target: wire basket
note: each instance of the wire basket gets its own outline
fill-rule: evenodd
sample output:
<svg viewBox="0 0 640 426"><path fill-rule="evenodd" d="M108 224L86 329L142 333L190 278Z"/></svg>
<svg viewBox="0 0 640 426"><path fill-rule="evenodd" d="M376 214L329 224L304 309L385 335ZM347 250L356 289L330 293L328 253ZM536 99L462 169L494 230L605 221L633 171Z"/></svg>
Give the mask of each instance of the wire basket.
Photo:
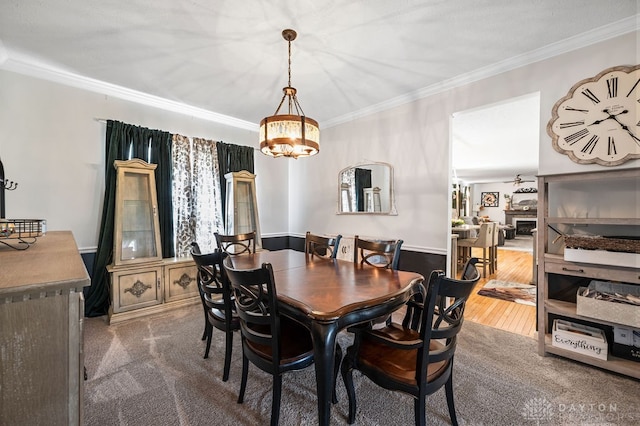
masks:
<svg viewBox="0 0 640 426"><path fill-rule="evenodd" d="M42 219L0 219L0 243L15 249L22 250L26 249L32 244L36 242L37 238L43 235L45 231L46 221Z"/></svg>

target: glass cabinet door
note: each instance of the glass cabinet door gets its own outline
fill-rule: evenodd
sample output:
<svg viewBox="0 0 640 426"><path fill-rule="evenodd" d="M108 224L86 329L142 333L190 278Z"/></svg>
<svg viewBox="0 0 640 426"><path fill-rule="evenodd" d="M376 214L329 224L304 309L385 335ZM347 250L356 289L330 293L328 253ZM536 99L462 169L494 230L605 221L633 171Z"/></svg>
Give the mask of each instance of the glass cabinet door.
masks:
<svg viewBox="0 0 640 426"><path fill-rule="evenodd" d="M123 265L153 261L162 259L159 231L159 223L157 209L157 200L154 171L157 165L147 163L138 159L127 161L117 161L113 164L117 170L116 204L114 226L114 265Z"/></svg>
<svg viewBox="0 0 640 426"><path fill-rule="evenodd" d="M233 172L225 174L227 189L226 194L225 233L231 235L248 233L256 230L256 247L261 247L260 229L255 186L255 175L247 171Z"/></svg>

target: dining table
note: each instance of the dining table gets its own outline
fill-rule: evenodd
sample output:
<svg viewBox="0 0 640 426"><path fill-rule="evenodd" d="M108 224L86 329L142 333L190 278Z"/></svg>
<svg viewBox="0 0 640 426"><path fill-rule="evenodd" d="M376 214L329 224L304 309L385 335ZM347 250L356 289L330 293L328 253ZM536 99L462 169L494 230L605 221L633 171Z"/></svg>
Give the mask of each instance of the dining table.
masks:
<svg viewBox="0 0 640 426"><path fill-rule="evenodd" d="M345 260L321 258L293 250L264 251L247 255L233 256L232 261L235 269L256 269L267 263L272 264L280 313L296 320L309 329L313 341L317 392L318 418L319 425L329 425L332 390L335 385L333 376L336 339L339 332L353 325L362 324L391 313L401 307L422 285L424 277L418 273L378 268Z"/></svg>
<svg viewBox="0 0 640 426"><path fill-rule="evenodd" d="M460 239L469 238L471 234L471 231L478 231L481 227L481 225L469 224L465 224L461 225L453 226L452 227L451 229L452 233L458 234Z"/></svg>

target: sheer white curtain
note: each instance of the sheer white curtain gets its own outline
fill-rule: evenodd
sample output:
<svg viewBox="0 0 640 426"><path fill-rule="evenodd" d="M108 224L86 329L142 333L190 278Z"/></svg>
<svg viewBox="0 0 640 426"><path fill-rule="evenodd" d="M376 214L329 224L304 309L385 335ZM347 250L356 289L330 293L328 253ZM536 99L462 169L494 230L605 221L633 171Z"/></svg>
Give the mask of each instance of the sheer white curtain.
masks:
<svg viewBox="0 0 640 426"><path fill-rule="evenodd" d="M192 241L197 242L203 252L212 252L216 247L214 232L223 232L223 220L222 216L220 183L216 142L214 141L197 138L191 140L187 137L179 135L174 135L172 152L173 162L173 190L174 224L176 240L176 256L189 256Z"/></svg>

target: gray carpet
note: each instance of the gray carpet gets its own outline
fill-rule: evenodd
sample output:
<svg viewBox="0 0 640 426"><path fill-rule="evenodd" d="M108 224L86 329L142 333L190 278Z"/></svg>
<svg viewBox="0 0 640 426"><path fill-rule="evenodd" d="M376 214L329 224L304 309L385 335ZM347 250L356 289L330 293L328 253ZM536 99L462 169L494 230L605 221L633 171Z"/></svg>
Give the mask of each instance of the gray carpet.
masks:
<svg viewBox="0 0 640 426"><path fill-rule="evenodd" d="M234 340L234 350L229 382L222 382L223 334L215 330L210 359L203 359L204 343L200 340L204 322L201 305L194 305L167 313L108 326L103 318L85 319L85 362L89 378L84 384L84 425L263 425L269 423L271 402L271 377L251 366L244 404L236 404L241 368L241 351L238 333ZM640 382L556 357L538 357L535 340L466 321L460 338L455 361L454 384L459 423L465 425L566 425L583 424L634 425L640 422ZM357 425L413 425L413 400L407 396L383 390L355 372L354 377L358 399ZM317 425L314 371L312 367L303 371L285 374L284 380L280 425ZM427 423L433 425L450 425L443 389L427 399ZM331 424L346 424L348 404L343 384L339 378L338 391L339 403L332 408ZM340 333L339 340L344 349L349 343L349 333Z"/></svg>

